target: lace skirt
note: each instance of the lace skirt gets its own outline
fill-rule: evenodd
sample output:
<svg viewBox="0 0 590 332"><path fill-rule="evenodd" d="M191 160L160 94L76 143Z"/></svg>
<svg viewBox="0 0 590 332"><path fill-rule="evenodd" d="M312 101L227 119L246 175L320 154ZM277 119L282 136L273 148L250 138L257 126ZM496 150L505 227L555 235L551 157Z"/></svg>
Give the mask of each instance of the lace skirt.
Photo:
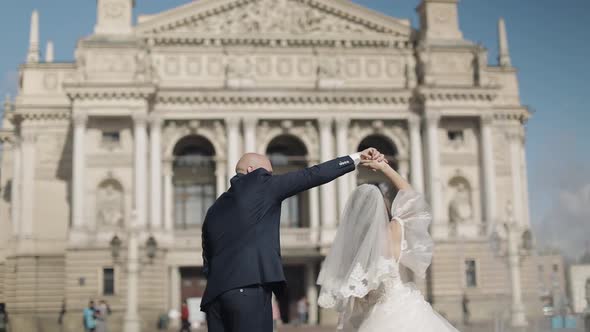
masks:
<svg viewBox="0 0 590 332"><path fill-rule="evenodd" d="M388 290L367 314L365 319L358 330L360 332L459 332L451 324L434 310L429 303L425 301L420 291L409 285L401 285L393 289Z"/></svg>

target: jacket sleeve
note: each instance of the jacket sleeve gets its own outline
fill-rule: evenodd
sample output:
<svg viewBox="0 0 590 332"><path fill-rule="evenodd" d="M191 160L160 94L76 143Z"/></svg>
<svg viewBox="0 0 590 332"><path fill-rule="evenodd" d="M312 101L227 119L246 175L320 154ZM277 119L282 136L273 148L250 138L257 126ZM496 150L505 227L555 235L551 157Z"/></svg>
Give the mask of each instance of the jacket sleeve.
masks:
<svg viewBox="0 0 590 332"><path fill-rule="evenodd" d="M270 189L276 199L280 201L309 189L329 182L355 169L355 164L353 160L350 156L342 157L300 170L290 172L280 175L271 176L269 182Z"/></svg>

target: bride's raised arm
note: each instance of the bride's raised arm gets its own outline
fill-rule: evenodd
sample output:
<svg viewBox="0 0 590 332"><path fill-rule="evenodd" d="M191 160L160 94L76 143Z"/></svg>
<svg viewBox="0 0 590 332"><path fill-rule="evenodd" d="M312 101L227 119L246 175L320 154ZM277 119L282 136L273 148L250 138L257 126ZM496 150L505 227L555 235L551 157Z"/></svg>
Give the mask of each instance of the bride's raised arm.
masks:
<svg viewBox="0 0 590 332"><path fill-rule="evenodd" d="M374 170L383 172L384 174L399 191L396 196L392 205L391 210L392 221L390 224L392 242L400 245L393 246L393 255L400 263L409 268L419 277L424 278L426 270L432 261L433 242L429 233L428 229L432 219L429 207L421 193L415 192L407 181L387 164L367 160L364 164Z"/></svg>
<svg viewBox="0 0 590 332"><path fill-rule="evenodd" d="M392 183L398 190L411 190L412 188L410 184L397 172L387 163L383 162L379 162L371 160L363 160L360 164L370 168L375 171L381 171Z"/></svg>

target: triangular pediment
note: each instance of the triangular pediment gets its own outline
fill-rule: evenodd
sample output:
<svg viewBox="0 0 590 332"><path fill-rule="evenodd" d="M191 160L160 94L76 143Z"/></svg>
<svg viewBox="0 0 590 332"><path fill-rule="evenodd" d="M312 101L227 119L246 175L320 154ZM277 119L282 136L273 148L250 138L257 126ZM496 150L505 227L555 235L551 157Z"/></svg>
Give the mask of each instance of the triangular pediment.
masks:
<svg viewBox="0 0 590 332"><path fill-rule="evenodd" d="M413 33L408 21L392 18L345 0L199 0L188 4L141 20L135 29L139 34L152 35L185 34L221 35L225 36L240 35L254 36L259 35L273 35L307 37L320 36L370 36L395 37L401 39L409 39Z"/></svg>

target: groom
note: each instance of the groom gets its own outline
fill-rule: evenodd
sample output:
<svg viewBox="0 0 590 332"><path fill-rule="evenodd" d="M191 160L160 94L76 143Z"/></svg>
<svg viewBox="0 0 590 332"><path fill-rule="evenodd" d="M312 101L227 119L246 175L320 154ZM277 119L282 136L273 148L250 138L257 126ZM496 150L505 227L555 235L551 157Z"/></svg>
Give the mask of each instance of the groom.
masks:
<svg viewBox="0 0 590 332"><path fill-rule="evenodd" d="M279 293L283 290L285 283L280 251L280 224L281 202L286 199L306 190L326 183L354 170L361 160L375 160L382 161L386 158L373 147L361 152L329 161L309 168L280 175L272 175L273 169L269 159L262 155L251 153L243 155L236 166L236 174L231 180L231 186L228 191L221 195L208 210L202 229L203 263L208 282L201 304L201 310L207 313L208 331L213 332L269 332L273 329L271 300L272 292Z"/></svg>

